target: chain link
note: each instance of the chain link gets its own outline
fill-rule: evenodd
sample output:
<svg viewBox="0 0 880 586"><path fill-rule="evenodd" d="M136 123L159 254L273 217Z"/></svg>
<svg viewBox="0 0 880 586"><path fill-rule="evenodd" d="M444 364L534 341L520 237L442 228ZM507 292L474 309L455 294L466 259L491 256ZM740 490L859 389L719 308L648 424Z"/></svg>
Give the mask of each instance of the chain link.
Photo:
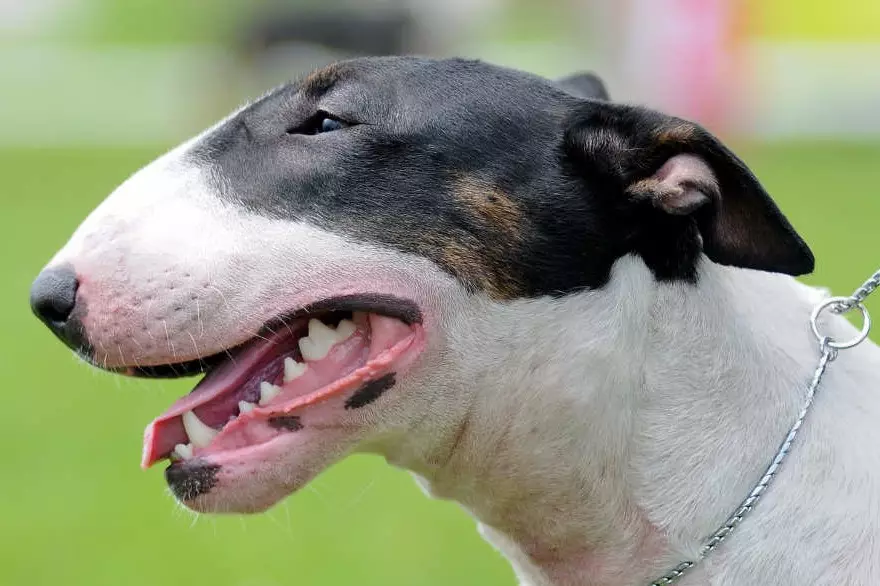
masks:
<svg viewBox="0 0 880 586"><path fill-rule="evenodd" d="M880 270L878 270L860 287L849 298L835 305L833 309L834 313L844 313L850 310L857 305L863 303L876 289L880 288Z"/></svg>
<svg viewBox="0 0 880 586"><path fill-rule="evenodd" d="M650 586L667 586L676 582L684 576L727 538L754 508L773 480L788 455L795 440L812 406L814 397L829 364L837 358L839 350L854 346L865 339L870 328L870 318L863 304L867 297L880 287L880 269L850 296L832 302L834 313L844 313L854 308L859 308L865 320L863 335L852 345L841 345L831 338L820 334L816 322L821 310L829 305L828 301L816 308L811 319L819 342L821 357L807 390L805 401L797 418L779 448L775 456L754 488L733 514L726 521L722 527L711 536L700 549L696 560L682 562L662 577L650 583Z"/></svg>

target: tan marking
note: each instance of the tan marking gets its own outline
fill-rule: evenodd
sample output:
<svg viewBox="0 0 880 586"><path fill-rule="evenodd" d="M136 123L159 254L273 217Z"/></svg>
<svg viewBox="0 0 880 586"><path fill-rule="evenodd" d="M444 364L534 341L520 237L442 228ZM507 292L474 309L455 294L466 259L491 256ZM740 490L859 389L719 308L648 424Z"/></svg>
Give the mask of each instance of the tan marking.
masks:
<svg viewBox="0 0 880 586"><path fill-rule="evenodd" d="M516 202L505 192L492 184L469 176L463 176L456 181L453 190L454 197L477 219L484 225L491 228L517 242L522 241L523 214Z"/></svg>
<svg viewBox="0 0 880 586"><path fill-rule="evenodd" d="M696 127L690 123L684 122L677 122L671 126L658 129L656 136L656 140L662 144L675 143L673 144L684 143L688 143L696 138Z"/></svg>
<svg viewBox="0 0 880 586"><path fill-rule="evenodd" d="M335 83L341 76L342 70L339 64L332 64L325 67L312 71L302 82L303 91L307 93L319 93L324 91Z"/></svg>
<svg viewBox="0 0 880 586"><path fill-rule="evenodd" d="M520 286L506 271L493 268L491 259L486 256L486 249L475 247L455 240L447 239L441 249L441 256L442 262L455 272L460 278L479 288L493 299L502 300L515 298L519 296Z"/></svg>
<svg viewBox="0 0 880 586"><path fill-rule="evenodd" d="M454 232L427 232L418 239L418 252L436 260L442 267L470 286L484 292L494 300L503 300L521 297L523 288L519 282L510 275L510 269L505 265L504 255L508 252L506 248L502 250L480 241L473 235L461 229Z"/></svg>

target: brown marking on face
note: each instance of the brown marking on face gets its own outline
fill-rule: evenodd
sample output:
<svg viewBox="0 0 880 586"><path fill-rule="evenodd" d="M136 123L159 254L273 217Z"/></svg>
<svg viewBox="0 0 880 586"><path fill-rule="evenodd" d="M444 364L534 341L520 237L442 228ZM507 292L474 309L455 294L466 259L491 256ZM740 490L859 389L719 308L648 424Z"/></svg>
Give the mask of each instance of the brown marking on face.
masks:
<svg viewBox="0 0 880 586"><path fill-rule="evenodd" d="M496 186L476 178L468 176L462 176L454 183L453 190L454 196L475 219L493 231L505 237L518 242L522 240L523 214L516 202L506 193Z"/></svg>
<svg viewBox="0 0 880 586"><path fill-rule="evenodd" d="M460 240L453 237L446 237L440 245L440 260L442 265L466 282L488 294L492 298L498 300L512 299L521 296L523 287L504 265L503 259L498 257L501 253L490 251L488 246L484 246L467 240Z"/></svg>
<svg viewBox="0 0 880 586"><path fill-rule="evenodd" d="M429 231L418 235L415 245L417 252L431 258L474 290L481 290L497 301L523 297L526 289L516 268L518 251L524 247L531 224L520 206L512 197L490 182L468 176L461 176L454 179L452 186L452 194L467 226L447 232Z"/></svg>
<svg viewBox="0 0 880 586"><path fill-rule="evenodd" d="M316 70L309 74L302 82L302 90L305 94L312 95L319 95L325 92L337 82L342 76L343 72L340 64L333 64Z"/></svg>

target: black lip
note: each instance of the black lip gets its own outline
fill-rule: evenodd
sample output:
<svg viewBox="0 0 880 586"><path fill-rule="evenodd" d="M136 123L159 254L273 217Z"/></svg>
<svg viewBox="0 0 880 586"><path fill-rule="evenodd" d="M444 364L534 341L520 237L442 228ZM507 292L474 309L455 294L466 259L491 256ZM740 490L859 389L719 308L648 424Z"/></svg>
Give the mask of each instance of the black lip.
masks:
<svg viewBox="0 0 880 586"><path fill-rule="evenodd" d="M201 460L175 462L166 468L165 473L166 481L175 497L182 501L189 501L208 493L216 484L220 466L209 464Z"/></svg>
<svg viewBox="0 0 880 586"><path fill-rule="evenodd" d="M317 302L274 318L264 325L259 334L271 333L277 328L293 320L312 315L318 315L335 312L347 312L362 311L379 314L398 319L409 325L422 323L422 313L414 302L389 295L379 294L366 294L335 297ZM114 369L136 377L173 379L202 374L228 358L228 353L233 347L213 355L193 360L156 366L126 368Z"/></svg>
<svg viewBox="0 0 880 586"><path fill-rule="evenodd" d="M202 374L223 361L228 358L225 351L206 357L184 362L155 366L137 367L125 370L127 374L142 378L180 378Z"/></svg>
<svg viewBox="0 0 880 586"><path fill-rule="evenodd" d="M359 294L331 298L314 303L270 321L264 329L274 326L278 326L281 322L316 314L340 311L361 311L379 314L398 319L408 325L422 323L422 315L420 310L414 302L389 295L379 294Z"/></svg>

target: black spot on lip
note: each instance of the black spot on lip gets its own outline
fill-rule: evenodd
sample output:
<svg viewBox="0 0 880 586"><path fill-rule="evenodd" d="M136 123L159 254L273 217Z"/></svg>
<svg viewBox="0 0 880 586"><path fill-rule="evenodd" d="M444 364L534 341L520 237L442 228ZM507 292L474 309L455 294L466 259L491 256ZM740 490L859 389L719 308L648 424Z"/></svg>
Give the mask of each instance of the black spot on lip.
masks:
<svg viewBox="0 0 880 586"><path fill-rule="evenodd" d="M199 460L181 461L172 463L165 471L166 480L174 496L182 501L189 501L209 492L217 483L217 474L220 469L219 465L207 464Z"/></svg>
<svg viewBox="0 0 880 586"><path fill-rule="evenodd" d="M375 401L387 390L395 384L395 373L389 373L377 379L366 383L351 395L345 404L345 409L355 409L363 407Z"/></svg>
<svg viewBox="0 0 880 586"><path fill-rule="evenodd" d="M275 416L268 419L269 426L276 429L291 431L297 431L303 428L303 424L301 422L300 416L294 415L286 415L282 416Z"/></svg>

